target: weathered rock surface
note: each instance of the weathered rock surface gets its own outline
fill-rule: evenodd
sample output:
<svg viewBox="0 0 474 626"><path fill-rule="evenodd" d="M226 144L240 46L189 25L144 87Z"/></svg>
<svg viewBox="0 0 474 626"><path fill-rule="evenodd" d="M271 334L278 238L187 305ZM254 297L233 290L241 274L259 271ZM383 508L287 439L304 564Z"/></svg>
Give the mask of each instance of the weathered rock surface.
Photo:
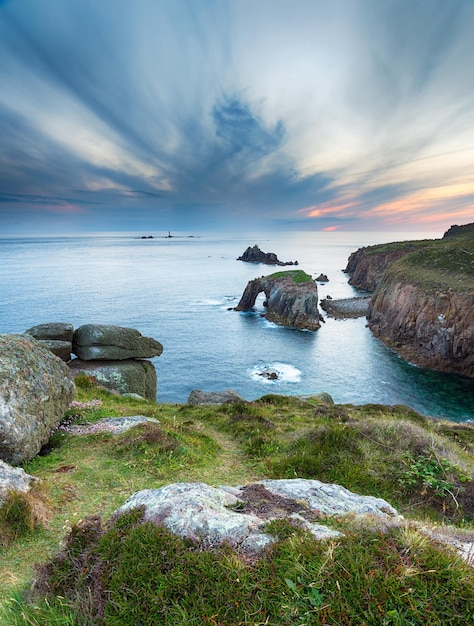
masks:
<svg viewBox="0 0 474 626"><path fill-rule="evenodd" d="M243 254L236 260L246 261L244 262L260 263L270 265L286 266L289 265L298 265L298 261L283 262L279 260L276 254L271 252L269 253L262 252L256 244L252 247L249 246Z"/></svg>
<svg viewBox="0 0 474 626"><path fill-rule="evenodd" d="M266 296L265 305L267 309L265 316L268 320L280 325L307 330L317 330L320 326L321 317L318 307L318 289L316 284L312 279L304 282L294 282L295 271L290 271L278 276L266 276L249 281L240 301L235 311L251 311L260 292L264 292Z"/></svg>
<svg viewBox="0 0 474 626"><path fill-rule="evenodd" d="M59 428L70 434L78 435L91 434L102 432L109 432L117 435L126 432L135 426L147 423L159 424L159 420L145 416L137 415L139 416L115 417L109 417L103 418L94 423L80 424L75 424L67 426L62 426Z"/></svg>
<svg viewBox="0 0 474 626"><path fill-rule="evenodd" d="M138 330L130 328L117 326L96 324L88 324L80 327L75 331L73 339L73 352L79 359L87 361L92 360L120 360L153 358L161 355L163 348L162 344L155 339L142 336Z"/></svg>
<svg viewBox="0 0 474 626"><path fill-rule="evenodd" d="M418 286L409 283L396 281L393 276L387 275L370 301L368 315L368 322L372 333L391 347L405 359L421 366L441 371L455 373L468 377L474 378L474 292L460 292L449 290L445 293L429 294Z"/></svg>
<svg viewBox="0 0 474 626"><path fill-rule="evenodd" d="M32 338L26 335L4 335L0 336L0 459L12 464L18 464L35 456L57 428L75 394L74 382L67 365Z"/></svg>
<svg viewBox="0 0 474 626"><path fill-rule="evenodd" d="M157 379L155 367L150 361L133 359L117 361L84 361L80 359L74 359L69 364L70 369L74 379L79 373L84 373L95 377L101 385L113 391L123 394L133 393L150 400L155 400L157 395Z"/></svg>
<svg viewBox="0 0 474 626"><path fill-rule="evenodd" d="M0 460L0 507L8 493L12 491L23 492L27 492L30 490L32 483L36 482L38 479L28 474L22 468L15 468Z"/></svg>
<svg viewBox="0 0 474 626"><path fill-rule="evenodd" d="M38 340L47 340L64 341L72 343L74 330L73 324L68 323L56 322L52 322L33 326L24 333L32 336Z"/></svg>
<svg viewBox="0 0 474 626"><path fill-rule="evenodd" d="M187 403L190 405L217 405L229 402L244 401L244 399L236 392L232 390L227 390L223 392L206 392L196 389L190 392Z"/></svg>
<svg viewBox="0 0 474 626"><path fill-rule="evenodd" d="M72 343L68 341L54 340L49 339L47 340L37 340L41 345L49 350L64 361L69 361L71 357Z"/></svg>
<svg viewBox="0 0 474 626"><path fill-rule="evenodd" d="M350 275L349 284L360 289L373 292L377 287L381 280L387 268L396 261L419 248L417 245L405 242L399 244L381 245L377 245L361 248L350 255L347 266L344 271Z"/></svg>
<svg viewBox="0 0 474 626"><path fill-rule="evenodd" d="M367 315L369 306L370 296L366 296L364 297L358 297L342 299L323 299L320 303L321 308L330 316L335 318L342 319L364 317Z"/></svg>
<svg viewBox="0 0 474 626"><path fill-rule="evenodd" d="M397 513L388 503L381 499L357 495L337 485L324 484L314 480L266 480L243 487L227 487L215 488L202 483L184 483L168 485L156 490L144 490L133 495L115 512L115 516L137 507L144 507L144 520L166 525L176 535L188 538L207 548L227 542L248 554L257 554L276 539L264 531L265 523L270 519L289 518L310 532L318 539L326 539L340 536L340 533L319 522L326 515L353 513L357 515L369 514L387 519L395 517Z"/></svg>

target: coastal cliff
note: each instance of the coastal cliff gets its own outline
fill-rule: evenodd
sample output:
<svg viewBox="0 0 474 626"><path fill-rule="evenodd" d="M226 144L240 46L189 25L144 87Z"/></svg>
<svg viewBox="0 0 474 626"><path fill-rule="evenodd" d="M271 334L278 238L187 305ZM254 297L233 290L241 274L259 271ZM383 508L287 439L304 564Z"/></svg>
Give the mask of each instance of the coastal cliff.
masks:
<svg viewBox="0 0 474 626"><path fill-rule="evenodd" d="M281 272L249 281L240 301L235 310L240 311L251 311L260 292L264 292L266 297L265 305L267 309L265 316L268 320L280 325L307 330L317 330L320 326L320 314L318 308L318 290L316 284L309 275L300 270Z"/></svg>
<svg viewBox="0 0 474 626"><path fill-rule="evenodd" d="M412 241L375 245L361 248L351 254L344 272L350 274L349 284L360 289L373 292L381 281L387 268L400 259L422 247L428 245L429 241Z"/></svg>
<svg viewBox="0 0 474 626"><path fill-rule="evenodd" d="M421 242L415 251L407 252L410 242L401 245L399 258L391 263L385 271L370 301L367 317L369 327L373 334L407 360L424 367L474 378L474 224L450 229L443 239ZM360 253L360 258L372 260L372 269L388 261L387 246L380 246L379 250L382 260L376 261L377 253L372 250L370 255ZM374 279L375 271L368 272L369 280L362 284L368 285ZM396 257L395 244L391 244L392 259ZM363 283L362 264L358 269Z"/></svg>

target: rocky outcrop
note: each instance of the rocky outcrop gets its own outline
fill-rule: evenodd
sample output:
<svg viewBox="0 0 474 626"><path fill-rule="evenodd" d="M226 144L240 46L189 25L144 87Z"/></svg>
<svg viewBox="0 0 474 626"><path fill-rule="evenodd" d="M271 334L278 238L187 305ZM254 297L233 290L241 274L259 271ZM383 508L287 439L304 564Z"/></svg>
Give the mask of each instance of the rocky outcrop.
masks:
<svg viewBox="0 0 474 626"><path fill-rule="evenodd" d="M5 335L0 335L0 459L12 464L18 464L35 456L49 440L51 435L57 428L75 394L74 382L67 365L42 346L34 338L24 335Z"/></svg>
<svg viewBox="0 0 474 626"><path fill-rule="evenodd" d="M80 359L74 359L69 364L71 372L74 378L81 373L93 376L102 385L109 390L124 394L136 394L144 398L155 401L157 393L157 377L154 365L149 361L140 359L136 360L132 359L128 360L114 361L84 361Z"/></svg>
<svg viewBox="0 0 474 626"><path fill-rule="evenodd" d="M388 267L398 260L419 248L419 244L408 242L392 244L384 244L360 248L355 252L351 254L344 272L349 274L349 284L355 287L363 290L372 292L376 289Z"/></svg>
<svg viewBox="0 0 474 626"><path fill-rule="evenodd" d="M157 390L157 382L156 371L152 363L144 360L161 355L163 348L162 344L154 339L142 336L140 332L132 328L109 325L91 324L83 325L75 331L72 324L62 323L49 323L35 326L27 330L25 334L33 336L46 348L69 364L74 377L81 373L86 373L95 377L104 387L122 394L134 394L147 399L156 400ZM78 357L71 361L72 352Z"/></svg>
<svg viewBox="0 0 474 626"><path fill-rule="evenodd" d="M342 319L365 317L368 311L370 296L365 296L363 297L358 297L342 299L336 299L328 298L321 300L320 305L323 310L331 317Z"/></svg>
<svg viewBox="0 0 474 626"><path fill-rule="evenodd" d="M243 254L237 260L248 262L265 264L270 265L286 266L291 265L298 265L298 261L283 262L279 260L276 254L271 252L269 253L262 252L256 244L252 247L249 246Z"/></svg>
<svg viewBox="0 0 474 626"><path fill-rule="evenodd" d="M28 474L22 468L15 468L0 460L0 507L10 492L28 492L34 482L38 481L37 478Z"/></svg>
<svg viewBox="0 0 474 626"><path fill-rule="evenodd" d="M461 292L450 290L433 294L425 292L419 285L397 281L396 275L388 274L383 280L369 305L368 318L369 326L373 334L391 347L405 359L418 365L435 370L454 373L468 377L474 378L474 292Z"/></svg>
<svg viewBox="0 0 474 626"><path fill-rule="evenodd" d="M134 494L115 512L114 518L136 507L144 507L144 520L156 524L163 524L176 535L187 538L207 549L225 542L239 549L243 554L256 555L277 539L265 531L265 525L270 519L286 518L291 520L295 525L313 534L315 538L322 540L342 536L339 532L324 524L324 516L345 514L377 516L387 520L397 516L397 512L384 500L368 496L360 496L338 485L322 483L316 480L291 479L287 480L266 480L243 487L211 487L203 483L184 483L168 485L155 490L148 489Z"/></svg>
<svg viewBox="0 0 474 626"><path fill-rule="evenodd" d="M317 277L315 278L316 282L319 282L324 283L329 282L329 279L327 275L322 273Z"/></svg>
<svg viewBox="0 0 474 626"><path fill-rule="evenodd" d="M28 334L36 339L44 346L64 361L68 361L71 357L74 328L72 324L68 323L55 322L37 325L26 330L24 334Z"/></svg>
<svg viewBox="0 0 474 626"><path fill-rule="evenodd" d="M196 389L191 391L188 397L187 403L194 406L201 405L217 405L230 402L244 401L244 399L236 392L230 389L223 392L206 392Z"/></svg>
<svg viewBox="0 0 474 626"><path fill-rule="evenodd" d="M367 313L368 324L373 334L393 349L405 359L423 367L474 378L474 223L461 226L452 226L441 239L394 243L360 249L350 257L346 271L351 274L350 283L365 289L375 289Z"/></svg>
<svg viewBox="0 0 474 626"><path fill-rule="evenodd" d="M317 286L310 276L301 271L294 270L250 280L235 311L251 311L260 292L264 292L266 297L265 305L267 309L265 316L268 320L280 325L307 330L317 330L320 326L321 318L318 308L318 291Z"/></svg>
<svg viewBox="0 0 474 626"><path fill-rule="evenodd" d="M153 358L161 355L163 348L162 344L154 339L142 336L139 331L131 328L117 326L96 324L88 324L80 327L74 332L73 341L73 352L80 359L85 361L94 360L120 360Z"/></svg>

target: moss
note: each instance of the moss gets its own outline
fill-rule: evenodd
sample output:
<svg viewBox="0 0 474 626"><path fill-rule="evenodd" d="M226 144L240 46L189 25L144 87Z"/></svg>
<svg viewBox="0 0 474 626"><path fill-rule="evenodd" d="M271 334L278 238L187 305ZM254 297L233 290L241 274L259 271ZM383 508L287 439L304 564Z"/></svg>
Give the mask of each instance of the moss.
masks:
<svg viewBox="0 0 474 626"><path fill-rule="evenodd" d="M306 273L302 270L291 270L287 271L281 271L272 274L266 277L270 279L284 278L289 277L287 278L292 278L294 283L302 283L309 282L313 280L311 276Z"/></svg>

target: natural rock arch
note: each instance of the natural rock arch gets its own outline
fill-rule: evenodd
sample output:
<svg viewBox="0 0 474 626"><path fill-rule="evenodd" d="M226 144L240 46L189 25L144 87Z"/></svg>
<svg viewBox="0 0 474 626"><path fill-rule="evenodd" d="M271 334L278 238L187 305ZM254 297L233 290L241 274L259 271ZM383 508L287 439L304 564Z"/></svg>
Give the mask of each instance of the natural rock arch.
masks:
<svg viewBox="0 0 474 626"><path fill-rule="evenodd" d="M235 310L240 311L251 311L260 292L265 292L266 299L264 304L268 310L265 316L268 320L281 325L308 330L317 330L320 326L321 317L318 308L318 293L317 286L310 276L300 271L290 271L251 280L246 287L240 301Z"/></svg>

